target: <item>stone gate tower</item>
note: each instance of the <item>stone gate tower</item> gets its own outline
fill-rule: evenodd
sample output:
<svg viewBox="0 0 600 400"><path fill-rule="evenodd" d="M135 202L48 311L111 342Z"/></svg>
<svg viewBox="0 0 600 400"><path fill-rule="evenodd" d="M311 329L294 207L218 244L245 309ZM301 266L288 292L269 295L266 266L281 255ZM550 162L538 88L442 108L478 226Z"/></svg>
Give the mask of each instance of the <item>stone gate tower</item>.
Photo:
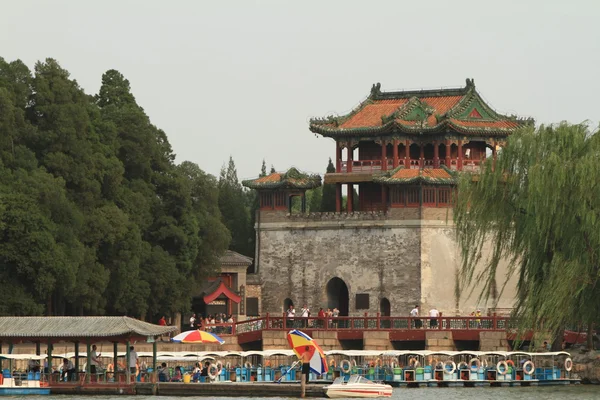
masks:
<svg viewBox="0 0 600 400"><path fill-rule="evenodd" d="M291 301L298 308L306 302L315 314L320 307L337 307L343 315L358 316L364 313L405 316L416 303L425 311L434 305L446 315L467 314L478 308L512 308L516 286L510 281L500 297L500 289L490 300L478 300L478 287L464 287L459 279L460 255L456 244L451 205L458 173L476 173L484 162L495 162L497 152L506 142L507 137L519 127L533 122L499 114L486 104L475 89L473 80L467 79L465 87L454 89L382 92L379 84L373 85L370 95L348 115L311 120L309 130L334 140L336 172L325 174L324 183L336 187L336 213L306 213L304 205L298 213L291 212L291 195L304 196L304 191L320 184L320 178L303 174L295 170L243 182L245 186L258 190L260 194L260 208L256 226L256 263L262 289L262 312L281 313ZM358 205L350 195L343 209L342 185L347 185L347 194L358 188ZM498 270L498 286L504 282L505 271Z"/></svg>

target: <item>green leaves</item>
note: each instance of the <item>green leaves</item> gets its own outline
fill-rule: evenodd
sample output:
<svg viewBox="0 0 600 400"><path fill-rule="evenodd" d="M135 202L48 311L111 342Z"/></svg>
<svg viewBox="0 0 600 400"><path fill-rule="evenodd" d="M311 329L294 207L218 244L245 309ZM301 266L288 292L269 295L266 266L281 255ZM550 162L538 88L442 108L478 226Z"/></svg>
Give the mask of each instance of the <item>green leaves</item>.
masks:
<svg viewBox="0 0 600 400"><path fill-rule="evenodd" d="M186 162L177 167L166 133L153 126L131 92L129 82L118 71L110 70L103 75L99 94L93 97L86 94L55 59L36 63L34 76L21 61L9 63L0 58L0 279L8 286L0 294L0 314L126 314L140 317L184 311L189 308L193 283L216 270L220 255L228 248L230 236L221 219L217 181L194 164Z"/></svg>
<svg viewBox="0 0 600 400"><path fill-rule="evenodd" d="M509 270L520 277L517 314L523 326L557 332L565 326L597 321L600 314L600 287L598 283L600 267L600 202L599 133L589 131L588 126L563 123L558 125L524 128L510 137L507 146L499 153L495 170L488 161L477 183L468 174L461 178L455 212L458 237L463 256L463 276L466 280L483 279L487 284L484 296L488 296L500 259L510 260ZM484 270L477 270L484 255L483 247L487 243L492 243L493 250Z"/></svg>

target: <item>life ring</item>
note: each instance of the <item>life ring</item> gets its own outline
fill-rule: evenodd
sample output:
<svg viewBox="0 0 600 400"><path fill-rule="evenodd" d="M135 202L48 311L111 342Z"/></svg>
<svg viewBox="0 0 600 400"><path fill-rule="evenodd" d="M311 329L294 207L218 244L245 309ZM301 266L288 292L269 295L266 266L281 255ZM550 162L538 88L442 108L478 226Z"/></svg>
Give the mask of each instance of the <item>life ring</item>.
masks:
<svg viewBox="0 0 600 400"><path fill-rule="evenodd" d="M535 371L535 366L534 364L530 359L523 364L523 372L524 370L525 374L530 375ZM529 369L528 371L528 367L532 367Z"/></svg>
<svg viewBox="0 0 600 400"><path fill-rule="evenodd" d="M215 380L219 374L220 372L216 366L216 365L211 363L208 368L207 371L208 376L212 379ZM214 374L212 373L213 369L215 371Z"/></svg>
<svg viewBox="0 0 600 400"><path fill-rule="evenodd" d="M468 369L469 365L464 361L462 361L457 364L457 367L459 370Z"/></svg>
<svg viewBox="0 0 600 400"><path fill-rule="evenodd" d="M337 366L336 362L334 358L331 358L329 361L329 366L333 368L336 368Z"/></svg>
<svg viewBox="0 0 600 400"><path fill-rule="evenodd" d="M245 368L250 369L252 368L252 364L248 361L244 364Z"/></svg>
<svg viewBox="0 0 600 400"><path fill-rule="evenodd" d="M481 367L481 363L479 359L477 358L472 358L469 362L470 369L473 371L477 371ZM472 364L475 363L475 365Z"/></svg>
<svg viewBox="0 0 600 400"><path fill-rule="evenodd" d="M351 370L351 362L348 360L345 359L340 362L340 367L342 372L346 374L350 372Z"/></svg>
<svg viewBox="0 0 600 400"><path fill-rule="evenodd" d="M515 364L512 360L508 359L510 360L506 360L507 365L513 367L513 369Z"/></svg>
<svg viewBox="0 0 600 400"><path fill-rule="evenodd" d="M566 371L569 372L571 371L573 366L573 362L571 358L570 359L569 357L565 359L564 366Z"/></svg>
<svg viewBox="0 0 600 400"><path fill-rule="evenodd" d="M448 374L453 374L456 370L456 363L451 360L448 360L444 362L444 372ZM449 366L453 367L449 370L445 367Z"/></svg>
<svg viewBox="0 0 600 400"><path fill-rule="evenodd" d="M483 362L483 368L487 368L489 365L489 363L486 357L485 359L484 357Z"/></svg>
<svg viewBox="0 0 600 400"><path fill-rule="evenodd" d="M108 364L107 368L107 372L114 372L114 367L112 363L110 364Z"/></svg>
<svg viewBox="0 0 600 400"><path fill-rule="evenodd" d="M269 367L271 366L271 362L270 360L266 360L265 363L265 367Z"/></svg>
<svg viewBox="0 0 600 400"><path fill-rule="evenodd" d="M496 368L497 372L501 375L505 375L508 371L508 365L506 361L502 360L497 363ZM504 370L501 370L501 366L505 367L504 368Z"/></svg>

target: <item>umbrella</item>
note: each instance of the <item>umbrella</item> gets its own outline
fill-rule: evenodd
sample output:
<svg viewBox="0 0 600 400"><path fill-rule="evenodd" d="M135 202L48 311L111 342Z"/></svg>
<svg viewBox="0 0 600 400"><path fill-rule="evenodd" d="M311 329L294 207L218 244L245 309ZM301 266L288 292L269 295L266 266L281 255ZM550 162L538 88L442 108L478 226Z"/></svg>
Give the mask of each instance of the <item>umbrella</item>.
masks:
<svg viewBox="0 0 600 400"><path fill-rule="evenodd" d="M189 331L183 332L172 338L172 342L189 343L193 343L216 344L223 344L225 341L217 335L205 331L199 330L193 330Z"/></svg>
<svg viewBox="0 0 600 400"><path fill-rule="evenodd" d="M293 330L288 333L288 342L297 356L301 358L303 353L307 352L306 348L308 345L311 356L310 361L310 370L317 374L321 375L327 372L328 368L324 352L316 342L309 336L303 332L298 330Z"/></svg>

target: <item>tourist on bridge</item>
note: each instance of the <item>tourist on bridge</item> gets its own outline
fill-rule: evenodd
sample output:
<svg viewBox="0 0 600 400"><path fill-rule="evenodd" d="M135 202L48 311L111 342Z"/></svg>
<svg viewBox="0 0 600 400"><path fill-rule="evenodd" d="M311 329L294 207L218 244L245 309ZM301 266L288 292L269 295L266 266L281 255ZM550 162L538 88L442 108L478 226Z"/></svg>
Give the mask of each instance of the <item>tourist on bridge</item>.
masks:
<svg viewBox="0 0 600 400"><path fill-rule="evenodd" d="M436 308L435 306L429 311L430 321L430 328L434 329L437 328L438 324L439 312Z"/></svg>
<svg viewBox="0 0 600 400"><path fill-rule="evenodd" d="M326 315L324 310L322 309L324 308L320 308L318 314L318 327L320 328L324 328L325 326L325 319Z"/></svg>
<svg viewBox="0 0 600 400"><path fill-rule="evenodd" d="M414 326L416 329L420 329L422 326L422 322L419 318L418 320L419 314L419 307L418 305L414 305L416 306L410 311L410 315L412 318L416 318L418 319L414 319Z"/></svg>
<svg viewBox="0 0 600 400"><path fill-rule="evenodd" d="M293 306L293 304L290 304L287 311L286 310L287 322L287 327L289 328L293 328L295 314L295 310Z"/></svg>
<svg viewBox="0 0 600 400"><path fill-rule="evenodd" d="M308 319L310 316L310 310L306 304L304 304L304 305L301 309L301 317L303 318L302 323L303 327L305 327L305 329L308 325Z"/></svg>

